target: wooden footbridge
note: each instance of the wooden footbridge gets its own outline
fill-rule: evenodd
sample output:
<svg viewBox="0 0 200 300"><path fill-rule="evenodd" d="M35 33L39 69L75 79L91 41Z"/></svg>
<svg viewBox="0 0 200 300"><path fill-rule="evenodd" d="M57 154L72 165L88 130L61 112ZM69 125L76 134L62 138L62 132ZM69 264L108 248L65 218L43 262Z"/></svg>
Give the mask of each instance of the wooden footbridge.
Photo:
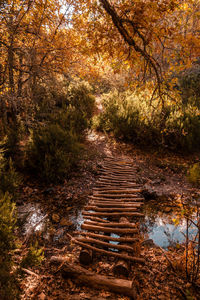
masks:
<svg viewBox="0 0 200 300"><path fill-rule="evenodd" d="M116 258L116 262L113 271L115 274L128 276L129 270L129 266L131 262L144 263L144 259L138 256L134 253L136 249L135 245L139 240L138 219L144 216L141 212L141 207L143 204L143 198L141 195L142 188L135 182L135 168L129 160L125 159L106 157L100 169L100 176L93 191L93 195L89 197L89 201L83 212L84 222L81 227L83 231L80 232L81 236L74 239L75 243L82 247L82 251L80 253L80 262L83 264L91 264L94 252L104 255L112 256Z"/></svg>
<svg viewBox="0 0 200 300"><path fill-rule="evenodd" d="M142 189L135 181L135 168L129 159L120 158L106 157L100 168L100 176L93 190L93 194L89 197L89 201L83 212L84 221L81 227L82 231L79 231L73 241L81 247L80 255L79 257L81 265L91 265L94 256L101 261L102 255L106 256L113 257L114 261L112 265L112 270L115 277L105 276L95 274L80 266L69 265L65 266L66 273L74 276L84 283L91 285L96 288L105 288L111 291L118 292L134 298L134 288L131 280L121 279L117 279L116 277L129 277L130 269L134 267L138 264L144 264L145 260L139 255L138 247L140 239L139 232L139 220L144 216L141 212L141 207L143 204Z"/></svg>

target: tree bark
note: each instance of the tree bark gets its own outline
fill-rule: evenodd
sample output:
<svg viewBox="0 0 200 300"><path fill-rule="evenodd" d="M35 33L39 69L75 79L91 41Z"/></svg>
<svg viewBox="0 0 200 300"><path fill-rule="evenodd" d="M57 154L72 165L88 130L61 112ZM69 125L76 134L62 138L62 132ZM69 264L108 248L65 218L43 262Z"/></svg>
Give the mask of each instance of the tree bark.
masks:
<svg viewBox="0 0 200 300"><path fill-rule="evenodd" d="M62 273L64 278L73 278L79 281L80 282L90 286L95 289L104 289L108 291L113 292L130 297L132 299L136 299L137 295L132 283L132 281L120 279L113 278L111 277L107 278L106 276L96 274L83 268L84 267L77 266L64 260L62 257L51 257L51 263L64 263L62 267Z"/></svg>

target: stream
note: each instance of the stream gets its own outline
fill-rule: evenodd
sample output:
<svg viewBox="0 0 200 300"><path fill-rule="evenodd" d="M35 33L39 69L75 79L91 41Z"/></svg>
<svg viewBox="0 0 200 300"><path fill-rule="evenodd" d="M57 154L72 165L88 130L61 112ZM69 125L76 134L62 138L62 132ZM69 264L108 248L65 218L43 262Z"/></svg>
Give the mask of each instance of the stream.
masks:
<svg viewBox="0 0 200 300"><path fill-rule="evenodd" d="M153 244L161 247L166 250L170 247L174 247L184 242L185 238L187 223L183 215L181 217L179 206L163 206L163 201L159 206L159 199L156 201L149 201L144 204L143 211L145 215L144 221L140 224L140 230L144 240L150 240ZM49 239L49 228L52 228L52 225L57 228L54 235L53 240L54 242L58 242L69 229L69 226L60 226L60 223L52 224L49 218L42 209L39 204L29 203L18 207L18 222L22 228L22 231L24 236L38 232L42 232L44 238ZM72 230L81 230L81 225L84 220L80 209L76 208L68 215L69 222L72 224ZM194 225L189 227L189 234L190 238L197 233L197 229ZM194 214L192 217L195 223L196 221ZM177 215L179 215L179 222L177 222Z"/></svg>

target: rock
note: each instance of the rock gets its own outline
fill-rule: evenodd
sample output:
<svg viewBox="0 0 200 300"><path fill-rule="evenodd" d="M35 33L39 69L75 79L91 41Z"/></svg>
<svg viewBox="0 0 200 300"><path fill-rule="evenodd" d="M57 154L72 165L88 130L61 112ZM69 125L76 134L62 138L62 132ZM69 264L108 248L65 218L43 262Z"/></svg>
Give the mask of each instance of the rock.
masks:
<svg viewBox="0 0 200 300"><path fill-rule="evenodd" d="M63 226L71 226L73 224L70 220L66 218L62 218L60 222L60 225Z"/></svg>
<svg viewBox="0 0 200 300"><path fill-rule="evenodd" d="M58 223L60 220L60 216L59 215L54 213L52 216L52 220L56 223Z"/></svg>

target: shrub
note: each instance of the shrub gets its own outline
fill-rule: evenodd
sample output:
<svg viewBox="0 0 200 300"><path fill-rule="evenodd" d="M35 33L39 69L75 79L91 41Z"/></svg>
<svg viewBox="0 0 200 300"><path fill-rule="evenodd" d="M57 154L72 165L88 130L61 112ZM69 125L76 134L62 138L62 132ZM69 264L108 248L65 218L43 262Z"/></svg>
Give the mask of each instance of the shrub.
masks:
<svg viewBox="0 0 200 300"><path fill-rule="evenodd" d="M186 105L179 103L175 105L167 99L164 108L154 101L151 106L149 98L145 92L138 94L136 90L135 92L128 91L121 93L114 92L104 95L103 100L103 105L104 109L103 113L99 115L99 120L94 120L98 129L108 131L112 131L116 137L143 145L165 147L175 150L182 151L194 151L200 149L200 110L196 107L190 104Z"/></svg>
<svg viewBox="0 0 200 300"><path fill-rule="evenodd" d="M189 181L195 185L198 186L200 185L200 163L196 163L192 165L189 169L188 174L187 176Z"/></svg>
<svg viewBox="0 0 200 300"><path fill-rule="evenodd" d="M36 241L37 242L33 245L31 245L26 256L22 259L21 266L22 267L30 267L40 265L41 263L44 259L44 253L43 249L38 247L38 242Z"/></svg>
<svg viewBox="0 0 200 300"><path fill-rule="evenodd" d="M193 105L198 106L199 109L200 107L200 65L195 63L192 67L187 69L180 74L179 73L178 80L178 87L181 93L183 103L187 104L189 103Z"/></svg>
<svg viewBox="0 0 200 300"><path fill-rule="evenodd" d="M16 171L13 165L12 159L11 158L7 161L4 156L4 151L5 150L1 149L0 154L0 192L3 193L9 192L9 194L11 194L13 198L16 198L17 194L18 188L21 182L21 179L19 175Z"/></svg>
<svg viewBox="0 0 200 300"><path fill-rule="evenodd" d="M13 255L12 251L14 250L15 246L15 237L14 233L16 220L15 210L15 206L13 202L11 202L11 198L8 193L0 194L0 247L1 251L0 266L0 291L1 299L16 299L18 291L17 290L16 281L13 275L10 274L13 263Z"/></svg>
<svg viewBox="0 0 200 300"><path fill-rule="evenodd" d="M78 160L81 148L80 144L78 142L76 135L69 131L65 130L57 124L50 124L40 128L33 131L32 138L28 146L27 153L27 163L30 168L41 178L48 182L55 181L61 181L69 175L71 168L75 166Z"/></svg>

